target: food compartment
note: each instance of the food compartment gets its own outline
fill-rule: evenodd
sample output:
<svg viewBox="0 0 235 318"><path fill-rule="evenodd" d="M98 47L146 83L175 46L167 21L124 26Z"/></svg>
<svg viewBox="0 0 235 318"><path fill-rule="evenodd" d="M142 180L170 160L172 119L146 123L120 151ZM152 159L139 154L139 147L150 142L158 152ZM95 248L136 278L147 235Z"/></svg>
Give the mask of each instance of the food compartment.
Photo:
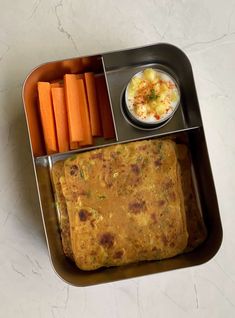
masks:
<svg viewBox="0 0 235 318"><path fill-rule="evenodd" d="M148 67L134 75L129 82L125 90L125 96L124 101L121 105L124 117L132 124L138 128L147 130L161 127L166 122L173 116L178 107L180 100L180 90L176 81L170 74L154 67Z"/></svg>
<svg viewBox="0 0 235 318"><path fill-rule="evenodd" d="M44 64L35 69L28 77L25 83L23 91L23 97L31 144L34 157L37 157L61 152L74 151L81 148L86 148L101 144L107 144L116 140L115 126L109 100L103 68L102 57L100 55L96 56L78 58Z"/></svg>
<svg viewBox="0 0 235 318"><path fill-rule="evenodd" d="M157 44L151 46L111 53L104 54L103 58L109 92L116 124L117 136L119 141L128 140L135 138L142 138L170 133L198 127L202 125L200 114L190 62L183 52L174 46L166 44ZM137 126L129 121L125 109L125 90L131 78L137 73L142 71L147 68L150 68L162 70L172 76L178 84L181 96L179 107L172 117L161 125L155 128L143 129Z"/></svg>
<svg viewBox="0 0 235 318"><path fill-rule="evenodd" d="M103 268L93 271L83 271L77 268L76 265L65 256L62 247L59 224L60 215L55 203L54 194L50 173L51 169L56 162L67 158L70 154L59 154L43 158L38 158L36 168L43 217L45 226L48 245L53 266L58 275L67 282L73 285L80 286L84 286L114 281L122 279L145 275L202 264L212 258L219 248L222 238L222 232L217 201L210 166L203 129L199 128L179 133L169 134L163 138L169 138L180 144L185 144L188 148L190 152L192 160L192 168L193 182L199 206L205 222L207 230L207 239L193 251L176 256L172 258L159 261L152 261L136 263L118 267ZM198 157L200 152L200 161Z"/></svg>

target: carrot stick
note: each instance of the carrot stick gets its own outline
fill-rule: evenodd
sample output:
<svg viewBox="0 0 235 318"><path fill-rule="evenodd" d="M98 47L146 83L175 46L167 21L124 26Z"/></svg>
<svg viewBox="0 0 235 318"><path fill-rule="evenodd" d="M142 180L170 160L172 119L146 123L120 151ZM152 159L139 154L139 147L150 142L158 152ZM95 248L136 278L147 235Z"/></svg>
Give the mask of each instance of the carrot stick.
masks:
<svg viewBox="0 0 235 318"><path fill-rule="evenodd" d="M79 92L78 97L81 112L82 122L83 128L84 140L79 143L80 146L91 145L92 145L93 142L92 137L90 123L88 107L86 95L85 91L85 87L83 79L77 79L78 91Z"/></svg>
<svg viewBox="0 0 235 318"><path fill-rule="evenodd" d="M58 144L59 152L65 152L69 150L69 134L68 129L67 114L65 100L64 92L64 88L62 87L52 87L51 90L52 94L52 98L54 110L55 118L56 129Z"/></svg>
<svg viewBox="0 0 235 318"><path fill-rule="evenodd" d="M70 142L70 149L72 150L80 148L79 147L79 143L77 142Z"/></svg>
<svg viewBox="0 0 235 318"><path fill-rule="evenodd" d="M39 107L43 130L45 144L47 153L50 154L57 152L58 148L57 147L57 142L55 125L53 108L51 94L50 83L46 82L38 82L39 105Z"/></svg>
<svg viewBox="0 0 235 318"><path fill-rule="evenodd" d="M101 118L101 122L103 131L103 135L105 139L113 138L115 137L115 133L113 124L113 120L111 110L105 79L103 75L101 76L95 77L95 81L96 85L98 98L99 108Z"/></svg>
<svg viewBox="0 0 235 318"><path fill-rule="evenodd" d="M27 100L28 98L27 94L25 94L25 109L28 121L29 130L31 142L34 157L35 156L40 156L44 154L43 144L42 140L43 140L40 127L39 116L38 110L39 108L37 104L30 100Z"/></svg>
<svg viewBox="0 0 235 318"><path fill-rule="evenodd" d="M83 140L84 136L82 126L82 112L81 107L79 101L79 93L77 76L73 74L67 74L64 76L65 90L65 94L67 107L68 121L69 130L70 142L79 142Z"/></svg>
<svg viewBox="0 0 235 318"><path fill-rule="evenodd" d="M96 92L95 81L94 74L90 72L89 73L85 73L85 80L88 103L90 118L92 135L95 136L101 136L102 132L101 127L100 117L99 113L97 97Z"/></svg>

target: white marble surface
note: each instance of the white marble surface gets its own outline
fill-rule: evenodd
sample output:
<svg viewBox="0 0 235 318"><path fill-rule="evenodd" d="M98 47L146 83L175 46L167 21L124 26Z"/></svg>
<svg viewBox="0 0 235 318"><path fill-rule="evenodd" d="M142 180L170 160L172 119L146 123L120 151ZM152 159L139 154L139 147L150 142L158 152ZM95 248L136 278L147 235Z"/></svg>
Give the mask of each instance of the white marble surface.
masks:
<svg viewBox="0 0 235 318"><path fill-rule="evenodd" d="M46 317L140 317L235 317L235 238L234 231L235 217L234 208L235 186L235 112L235 0L187 0L175 1L171 0L145 1L141 0L97 1L86 0L74 1L19 0L13 1L1 0L0 23L0 232L0 317ZM49 261L37 200L21 97L22 82L32 68L46 61L127 48L155 43L160 41L169 42L178 46L186 52L192 63L219 203L224 232L223 244L215 258L202 266L87 288L77 288L66 285L54 273Z"/></svg>

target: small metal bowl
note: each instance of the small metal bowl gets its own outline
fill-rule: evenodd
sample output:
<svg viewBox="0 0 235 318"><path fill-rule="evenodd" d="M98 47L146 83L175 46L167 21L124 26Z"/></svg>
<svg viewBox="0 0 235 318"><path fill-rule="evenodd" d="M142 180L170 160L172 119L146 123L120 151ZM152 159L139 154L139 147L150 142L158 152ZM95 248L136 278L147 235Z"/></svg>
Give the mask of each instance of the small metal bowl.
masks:
<svg viewBox="0 0 235 318"><path fill-rule="evenodd" d="M149 121L142 119L136 115L134 113L130 108L130 102L128 97L128 93L129 87L133 78L135 77L139 77L143 74L144 70L141 71L135 74L130 80L125 90L124 95L123 111L128 118L130 122L134 124L135 127L142 129L155 129L159 127L162 127L163 124L165 124L172 118L178 107L180 102L180 91L179 86L176 80L168 73L160 69L153 68L153 70L170 80L175 85L178 95L178 99L171 111L170 111L159 119L155 119L151 121Z"/></svg>

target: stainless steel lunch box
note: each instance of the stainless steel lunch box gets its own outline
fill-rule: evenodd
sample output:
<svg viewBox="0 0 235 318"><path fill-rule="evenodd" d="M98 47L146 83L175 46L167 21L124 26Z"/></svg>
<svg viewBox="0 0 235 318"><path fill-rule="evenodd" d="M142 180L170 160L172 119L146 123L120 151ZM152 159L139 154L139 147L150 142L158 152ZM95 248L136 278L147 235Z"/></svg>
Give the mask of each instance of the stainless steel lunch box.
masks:
<svg viewBox="0 0 235 318"><path fill-rule="evenodd" d="M50 258L55 271L65 282L77 286L84 286L115 281L123 279L157 273L175 269L188 267L204 263L212 258L218 250L222 241L222 229L216 195L210 164L199 106L190 61L182 51L173 45L162 43L158 44L132 49L101 54L93 56L81 57L46 63L33 70L26 79L23 89L23 98L34 167L40 205ZM205 242L193 251L173 258L159 261L143 262L118 267L106 268L90 272L85 272L78 269L75 264L65 257L62 248L58 219L50 173L51 168L56 161L67 157L74 153L113 144L142 139L162 137L163 136L171 137L188 145L191 153L193 178L198 200L208 232L208 236ZM52 81L63 77L67 73L79 73L85 71L92 71L97 74L104 73L108 90L115 129L115 139L111 140L98 139L94 146L80 149L61 154L34 156L32 147L30 127L35 124L34 120L39 120L37 110L37 81ZM139 129L129 124L125 119L122 112L123 92L131 77L145 67L159 68L173 74L180 87L181 95L180 105L171 120L164 125L148 131ZM43 144L41 132L39 124L37 139Z"/></svg>

